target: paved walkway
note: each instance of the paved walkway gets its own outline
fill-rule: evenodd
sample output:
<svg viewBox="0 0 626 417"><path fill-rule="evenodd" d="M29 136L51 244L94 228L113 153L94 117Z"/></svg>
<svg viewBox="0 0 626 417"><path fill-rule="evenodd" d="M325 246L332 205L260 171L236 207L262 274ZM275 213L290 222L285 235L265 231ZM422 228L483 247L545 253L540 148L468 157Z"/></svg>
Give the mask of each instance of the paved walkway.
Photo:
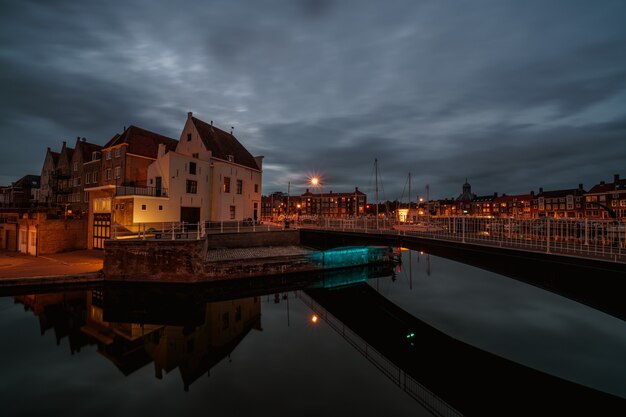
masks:
<svg viewBox="0 0 626 417"><path fill-rule="evenodd" d="M103 264L104 252L96 250L82 250L48 255L38 256L37 257L14 252L0 251L0 280L18 278L46 277L73 276L101 271Z"/></svg>

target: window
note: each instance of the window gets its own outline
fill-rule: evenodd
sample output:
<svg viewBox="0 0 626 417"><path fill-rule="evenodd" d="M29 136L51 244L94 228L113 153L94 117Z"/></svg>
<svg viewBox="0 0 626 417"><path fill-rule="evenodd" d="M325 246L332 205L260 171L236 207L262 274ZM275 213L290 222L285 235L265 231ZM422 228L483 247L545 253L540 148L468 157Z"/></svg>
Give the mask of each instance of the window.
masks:
<svg viewBox="0 0 626 417"><path fill-rule="evenodd" d="M161 205L159 205L158 208L159 211L162 211L163 210L163 206Z"/></svg>
<svg viewBox="0 0 626 417"><path fill-rule="evenodd" d="M106 169L106 180L111 180L111 169L109 168L110 169Z"/></svg>
<svg viewBox="0 0 626 417"><path fill-rule="evenodd" d="M89 200L89 194L88 192L84 192L84 201L86 204Z"/></svg>
<svg viewBox="0 0 626 417"><path fill-rule="evenodd" d="M192 135L193 134L189 133L187 135L187 140L188 142L191 141L192 137Z"/></svg>
<svg viewBox="0 0 626 417"><path fill-rule="evenodd" d="M189 173L195 175L196 173L196 163L194 162L190 162L189 165Z"/></svg>
<svg viewBox="0 0 626 417"><path fill-rule="evenodd" d="M74 172L78 171L78 162L74 162L73 165L73 171L76 171Z"/></svg>
<svg viewBox="0 0 626 417"><path fill-rule="evenodd" d="M121 168L120 166L116 166L114 170L114 177L117 178L115 179L120 178Z"/></svg>
<svg viewBox="0 0 626 417"><path fill-rule="evenodd" d="M228 193L230 193L230 177L224 177L223 184L223 192Z"/></svg>
<svg viewBox="0 0 626 417"><path fill-rule="evenodd" d="M121 148L117 148L114 150L114 154L115 158L119 158L121 154Z"/></svg>
<svg viewBox="0 0 626 417"><path fill-rule="evenodd" d="M626 200L620 200L620 207L626 207Z"/></svg>
<svg viewBox="0 0 626 417"><path fill-rule="evenodd" d="M144 211L148 210L147 209L147 208L146 204L142 204L141 206L141 210Z"/></svg>
<svg viewBox="0 0 626 417"><path fill-rule="evenodd" d="M98 171L94 171L92 174L92 182L95 183L98 181Z"/></svg>
<svg viewBox="0 0 626 417"><path fill-rule="evenodd" d="M105 158L108 160L112 159L111 158L111 152L109 151L107 152L105 152Z"/></svg>
<svg viewBox="0 0 626 417"><path fill-rule="evenodd" d="M258 187L259 189L258 184L254 184L254 192L256 193L260 192L258 190Z"/></svg>
<svg viewBox="0 0 626 417"><path fill-rule="evenodd" d="M92 154L92 160L99 160L100 158L100 152L98 151L93 151Z"/></svg>
<svg viewBox="0 0 626 417"><path fill-rule="evenodd" d="M191 180L186 180L186 193L192 194L196 194L197 192L197 181Z"/></svg>
<svg viewBox="0 0 626 417"><path fill-rule="evenodd" d="M230 219L235 219L236 217L236 206L230 206Z"/></svg>
<svg viewBox="0 0 626 417"><path fill-rule="evenodd" d="M89 184L90 182L90 180L91 176L89 172L87 174L86 172L85 179L85 184Z"/></svg>
<svg viewBox="0 0 626 417"><path fill-rule="evenodd" d="M192 157L197 159L198 157L199 159L199 153L194 153L193 152Z"/></svg>
<svg viewBox="0 0 626 417"><path fill-rule="evenodd" d="M237 180L237 194L242 194L243 190L243 181L241 180Z"/></svg>

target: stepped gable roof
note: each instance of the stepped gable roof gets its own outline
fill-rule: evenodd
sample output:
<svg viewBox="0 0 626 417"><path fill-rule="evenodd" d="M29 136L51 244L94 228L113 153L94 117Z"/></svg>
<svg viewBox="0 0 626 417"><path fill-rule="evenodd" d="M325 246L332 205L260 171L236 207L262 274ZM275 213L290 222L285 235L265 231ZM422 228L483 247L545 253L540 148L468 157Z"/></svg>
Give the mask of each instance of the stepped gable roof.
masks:
<svg viewBox="0 0 626 417"><path fill-rule="evenodd" d="M158 155L158 144L165 144L167 151L174 151L178 143L175 139L131 125L127 128L119 135L116 134L103 148L104 149L127 143L128 147L127 152L137 155L144 156L151 158L156 159Z"/></svg>
<svg viewBox="0 0 626 417"><path fill-rule="evenodd" d="M206 148L211 151L213 157L224 160L229 160L228 156L232 155L234 163L248 167L256 170L260 170L255 159L249 152L233 135L211 125L194 117L190 117Z"/></svg>

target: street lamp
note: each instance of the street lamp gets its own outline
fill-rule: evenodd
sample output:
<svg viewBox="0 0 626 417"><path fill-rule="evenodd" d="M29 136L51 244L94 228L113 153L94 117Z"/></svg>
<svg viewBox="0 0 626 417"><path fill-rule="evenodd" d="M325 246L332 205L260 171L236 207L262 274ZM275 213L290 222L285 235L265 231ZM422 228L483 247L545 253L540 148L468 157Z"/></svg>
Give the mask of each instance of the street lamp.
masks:
<svg viewBox="0 0 626 417"><path fill-rule="evenodd" d="M323 215L323 193L323 186L322 181L320 177L316 175L309 177L309 183L313 188L317 189L319 188L320 195L319 198L319 215Z"/></svg>

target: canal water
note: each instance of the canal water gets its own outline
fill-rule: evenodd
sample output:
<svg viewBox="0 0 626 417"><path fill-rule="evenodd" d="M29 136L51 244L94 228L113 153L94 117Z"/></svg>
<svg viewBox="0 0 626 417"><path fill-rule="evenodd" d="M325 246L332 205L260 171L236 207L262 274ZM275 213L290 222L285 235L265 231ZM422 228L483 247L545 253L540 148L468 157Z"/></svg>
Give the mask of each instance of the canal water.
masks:
<svg viewBox="0 0 626 417"><path fill-rule="evenodd" d="M224 291L206 288L190 291L137 288L105 288L0 297L0 396L3 416L87 415L91 416L204 415L347 416L514 415L517 398L532 402L517 384L521 380L573 399L588 395L600 415L610 415L610 410L626 402L626 324L622 320L556 294L495 273L443 258L412 251L402 251L402 263L391 270L353 269L294 285L274 285L268 289L242 286ZM505 394L507 411L493 406L495 391ZM454 364L455 360L475 363L484 373ZM493 385L481 385L483 380L497 378L496 385L512 387L501 392Z"/></svg>

